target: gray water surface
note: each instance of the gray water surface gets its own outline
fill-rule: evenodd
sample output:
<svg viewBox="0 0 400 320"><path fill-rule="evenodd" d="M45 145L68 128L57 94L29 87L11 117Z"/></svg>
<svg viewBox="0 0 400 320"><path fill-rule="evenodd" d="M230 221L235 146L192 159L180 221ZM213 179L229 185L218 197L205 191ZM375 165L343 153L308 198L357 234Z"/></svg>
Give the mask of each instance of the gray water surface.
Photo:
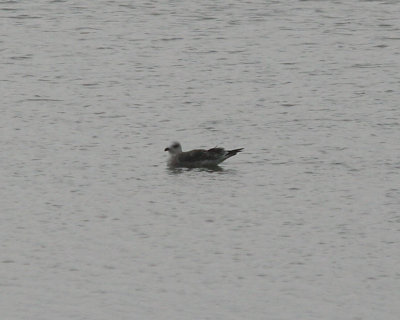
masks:
<svg viewBox="0 0 400 320"><path fill-rule="evenodd" d="M0 318L9 320L110 319L253 319L309 319L396 320L400 317L400 5L399 1L105 1L24 1L0 1L1 103L0 138ZM167 154L162 151L173 140L179 140L185 150L204 147L246 148L243 152L221 164L221 170L193 169L170 170L166 167Z"/></svg>

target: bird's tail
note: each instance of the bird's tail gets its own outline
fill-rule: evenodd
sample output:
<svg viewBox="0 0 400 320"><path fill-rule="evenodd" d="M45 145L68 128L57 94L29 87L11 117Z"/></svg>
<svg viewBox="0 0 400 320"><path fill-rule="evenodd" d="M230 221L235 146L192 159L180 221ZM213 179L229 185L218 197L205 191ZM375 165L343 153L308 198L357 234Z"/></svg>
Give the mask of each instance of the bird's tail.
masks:
<svg viewBox="0 0 400 320"><path fill-rule="evenodd" d="M245 148L238 148L240 149L228 150L227 157L227 158L235 155L243 150Z"/></svg>

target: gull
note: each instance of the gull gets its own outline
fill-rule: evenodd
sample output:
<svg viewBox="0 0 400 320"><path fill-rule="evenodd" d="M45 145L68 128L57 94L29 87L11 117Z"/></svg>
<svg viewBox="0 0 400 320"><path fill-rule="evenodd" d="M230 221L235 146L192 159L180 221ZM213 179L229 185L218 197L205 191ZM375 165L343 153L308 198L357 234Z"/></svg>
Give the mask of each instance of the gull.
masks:
<svg viewBox="0 0 400 320"><path fill-rule="evenodd" d="M179 142L173 142L170 146L164 149L164 151L168 151L170 154L170 158L167 164L172 167L187 167L191 168L198 167L212 167L216 166L220 163L242 151L244 149L242 148L230 150L226 150L223 148L216 147L207 150L203 149L197 149L185 152L182 152L182 148Z"/></svg>

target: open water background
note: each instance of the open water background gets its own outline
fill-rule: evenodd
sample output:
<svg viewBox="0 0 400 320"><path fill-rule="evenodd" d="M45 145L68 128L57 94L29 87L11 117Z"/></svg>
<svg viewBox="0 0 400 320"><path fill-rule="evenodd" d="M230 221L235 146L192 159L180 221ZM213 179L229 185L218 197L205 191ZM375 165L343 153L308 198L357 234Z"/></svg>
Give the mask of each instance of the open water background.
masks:
<svg viewBox="0 0 400 320"><path fill-rule="evenodd" d="M0 105L0 307L1 319L97 319L310 319L397 320L400 316L400 5L399 1L105 1L20 1L0 1L1 100ZM197 170L167 170L164 149L173 139L181 142L184 149L207 147L245 148L244 152L224 162L221 171Z"/></svg>

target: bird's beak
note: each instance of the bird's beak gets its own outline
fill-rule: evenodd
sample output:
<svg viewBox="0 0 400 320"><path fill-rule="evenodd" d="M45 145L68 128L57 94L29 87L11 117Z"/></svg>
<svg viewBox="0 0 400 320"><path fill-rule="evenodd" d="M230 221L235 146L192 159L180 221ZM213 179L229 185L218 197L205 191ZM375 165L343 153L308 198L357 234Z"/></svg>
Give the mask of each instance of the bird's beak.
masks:
<svg viewBox="0 0 400 320"><path fill-rule="evenodd" d="M169 148L165 148L164 151L169 151L170 149Z"/></svg>

